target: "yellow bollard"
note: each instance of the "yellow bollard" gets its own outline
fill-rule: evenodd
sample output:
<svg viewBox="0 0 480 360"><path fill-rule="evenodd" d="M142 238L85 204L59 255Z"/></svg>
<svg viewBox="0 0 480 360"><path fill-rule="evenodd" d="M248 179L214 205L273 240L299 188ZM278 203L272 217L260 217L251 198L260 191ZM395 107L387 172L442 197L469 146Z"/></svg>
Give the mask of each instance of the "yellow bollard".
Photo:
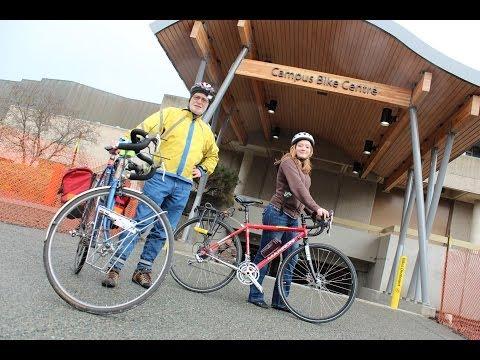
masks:
<svg viewBox="0 0 480 360"><path fill-rule="evenodd" d="M401 290L405 273L407 261L407 257L405 256L401 256L400 258L398 270L396 276L395 282L395 286L393 290L391 302L391 308L393 309L397 309L400 298Z"/></svg>

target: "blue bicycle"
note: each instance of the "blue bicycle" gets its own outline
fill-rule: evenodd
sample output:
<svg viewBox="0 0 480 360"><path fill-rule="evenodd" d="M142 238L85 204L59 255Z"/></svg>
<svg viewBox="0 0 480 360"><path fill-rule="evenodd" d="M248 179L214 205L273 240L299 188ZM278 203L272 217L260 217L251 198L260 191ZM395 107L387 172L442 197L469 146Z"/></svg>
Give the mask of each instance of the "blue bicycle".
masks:
<svg viewBox="0 0 480 360"><path fill-rule="evenodd" d="M110 154L109 160L104 170L95 181L92 188L78 195L63 205L54 216L48 228L44 246L43 258L48 280L58 295L66 302L79 310L97 314L109 314L123 312L141 304L158 289L169 271L173 254L173 232L165 212L152 200L140 192L126 186L127 180L147 180L156 173L150 144L158 147L158 139L149 137L143 130L135 129L131 133L132 143L120 143L114 147L110 146L105 148ZM133 282L121 278L126 274L133 274L145 241L151 232L160 233L164 241L152 267L152 285L148 288L144 288ZM119 286L112 288L102 287L101 283L105 276L119 261L123 266ZM135 217L136 206L142 206L149 211L148 216L140 220ZM136 156L119 155L119 150L133 150ZM132 251L126 260L122 260L122 254Z"/></svg>

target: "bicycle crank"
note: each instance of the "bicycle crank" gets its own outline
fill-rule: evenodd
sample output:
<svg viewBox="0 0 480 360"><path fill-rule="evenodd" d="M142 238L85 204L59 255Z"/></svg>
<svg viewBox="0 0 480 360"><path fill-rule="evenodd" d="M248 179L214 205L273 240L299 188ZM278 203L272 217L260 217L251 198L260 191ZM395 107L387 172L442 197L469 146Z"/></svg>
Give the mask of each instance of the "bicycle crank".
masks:
<svg viewBox="0 0 480 360"><path fill-rule="evenodd" d="M245 261L239 264L238 269L236 273L237 278L242 284L247 285L254 285L259 291L263 293L263 289L261 285L257 281L259 277L259 270L256 264L249 261Z"/></svg>

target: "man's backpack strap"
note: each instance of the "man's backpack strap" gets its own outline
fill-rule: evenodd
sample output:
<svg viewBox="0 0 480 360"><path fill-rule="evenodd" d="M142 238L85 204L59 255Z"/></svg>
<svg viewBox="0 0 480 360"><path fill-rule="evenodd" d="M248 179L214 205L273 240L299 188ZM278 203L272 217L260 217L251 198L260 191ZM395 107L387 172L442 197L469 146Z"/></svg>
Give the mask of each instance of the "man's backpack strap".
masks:
<svg viewBox="0 0 480 360"><path fill-rule="evenodd" d="M188 114L183 116L178 120L162 134L161 133L161 138L162 140L166 138L168 134L170 134L176 126L177 126L186 119L187 119ZM163 111L161 114L161 120L160 118L161 123L163 124ZM162 124L162 127L164 126Z"/></svg>

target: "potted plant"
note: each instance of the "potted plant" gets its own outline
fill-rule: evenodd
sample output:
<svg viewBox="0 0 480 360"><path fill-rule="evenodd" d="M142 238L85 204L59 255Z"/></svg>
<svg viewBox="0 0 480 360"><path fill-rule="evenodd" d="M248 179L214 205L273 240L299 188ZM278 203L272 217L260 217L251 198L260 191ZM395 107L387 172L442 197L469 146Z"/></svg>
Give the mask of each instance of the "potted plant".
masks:
<svg viewBox="0 0 480 360"><path fill-rule="evenodd" d="M239 180L238 175L236 172L220 164L218 164L213 173L208 178L202 198L201 204L204 204L208 202L218 209L223 210L233 205L234 203L234 190ZM190 211L197 193L198 182L196 181L193 188L188 202L183 213L187 216Z"/></svg>

